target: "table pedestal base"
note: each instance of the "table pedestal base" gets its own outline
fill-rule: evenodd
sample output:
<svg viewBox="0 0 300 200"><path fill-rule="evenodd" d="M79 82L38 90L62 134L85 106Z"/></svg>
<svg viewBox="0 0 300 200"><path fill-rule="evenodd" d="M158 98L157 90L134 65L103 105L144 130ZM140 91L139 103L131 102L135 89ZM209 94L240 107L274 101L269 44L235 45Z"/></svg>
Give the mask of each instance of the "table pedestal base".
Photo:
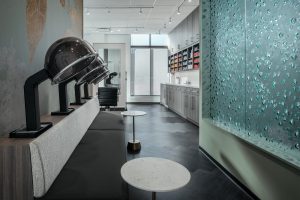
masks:
<svg viewBox="0 0 300 200"><path fill-rule="evenodd" d="M156 192L152 192L152 200L156 200Z"/></svg>
<svg viewBox="0 0 300 200"><path fill-rule="evenodd" d="M141 145L139 140L134 140L136 141L130 140L127 145L127 148L128 152L132 153L136 153L140 152L141 148Z"/></svg>

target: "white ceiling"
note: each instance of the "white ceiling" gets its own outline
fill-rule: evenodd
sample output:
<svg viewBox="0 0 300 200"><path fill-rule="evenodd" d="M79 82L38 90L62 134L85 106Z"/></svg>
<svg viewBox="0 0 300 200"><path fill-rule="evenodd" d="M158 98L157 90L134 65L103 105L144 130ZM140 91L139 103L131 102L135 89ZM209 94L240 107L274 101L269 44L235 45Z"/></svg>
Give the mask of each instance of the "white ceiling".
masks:
<svg viewBox="0 0 300 200"><path fill-rule="evenodd" d="M84 0L84 30L85 34L94 33L99 32L99 33L103 32L107 34L130 34L153 33L151 34L160 33L168 33L172 30L196 8L199 6L199 0L177 0ZM180 6L180 15L177 14L178 6ZM172 17L172 23L169 25L169 18ZM142 8L142 14L139 14L141 6L146 8Z"/></svg>

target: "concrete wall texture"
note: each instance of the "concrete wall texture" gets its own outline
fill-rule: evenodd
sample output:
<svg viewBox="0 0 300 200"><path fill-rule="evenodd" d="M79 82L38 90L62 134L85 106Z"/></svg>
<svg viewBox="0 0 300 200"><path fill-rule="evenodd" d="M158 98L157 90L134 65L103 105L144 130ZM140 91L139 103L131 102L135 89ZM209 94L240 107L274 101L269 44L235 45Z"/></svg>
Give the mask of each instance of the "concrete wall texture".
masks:
<svg viewBox="0 0 300 200"><path fill-rule="evenodd" d="M0 10L0 25L1 29L0 34L0 106L0 136L3 136L14 130L25 126L25 114L23 86L27 78L44 67L44 60L47 50L53 42L63 37L69 36L82 37L83 25L82 27L83 4L82 0L29 0L25 1L11 0L2 0ZM49 113L52 111L58 110L59 106L57 85L51 85L51 81L48 80L39 85L40 105L40 109L41 115ZM71 102L74 98L74 89L73 91L74 82L68 85L68 94Z"/></svg>

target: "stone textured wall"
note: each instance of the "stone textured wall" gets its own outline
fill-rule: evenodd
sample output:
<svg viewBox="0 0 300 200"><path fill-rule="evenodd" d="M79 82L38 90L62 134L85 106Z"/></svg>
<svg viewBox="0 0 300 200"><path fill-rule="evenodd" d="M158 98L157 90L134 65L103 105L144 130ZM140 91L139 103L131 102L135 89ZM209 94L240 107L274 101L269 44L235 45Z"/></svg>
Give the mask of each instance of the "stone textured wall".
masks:
<svg viewBox="0 0 300 200"><path fill-rule="evenodd" d="M43 68L45 55L49 46L55 41L63 37L70 36L82 37L82 32L83 4L82 0L25 0L21 1L15 0L2 0L0 8L0 25L1 29L0 36L0 107L0 137L11 131L25 126L25 115L23 87L26 79L31 75ZM42 115L59 109L58 98L58 90L57 85L51 85L51 81L46 81L39 86L40 98L40 110ZM73 83L69 84L69 98L71 102L74 98Z"/></svg>

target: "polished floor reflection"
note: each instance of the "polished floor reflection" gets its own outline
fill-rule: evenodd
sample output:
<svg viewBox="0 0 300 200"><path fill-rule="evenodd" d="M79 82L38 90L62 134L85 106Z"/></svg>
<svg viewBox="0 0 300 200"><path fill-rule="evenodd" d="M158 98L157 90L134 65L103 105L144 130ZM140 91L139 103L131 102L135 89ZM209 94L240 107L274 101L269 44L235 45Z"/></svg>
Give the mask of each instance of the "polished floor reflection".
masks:
<svg viewBox="0 0 300 200"><path fill-rule="evenodd" d="M150 156L166 158L177 162L185 166L191 173L191 180L187 186L175 191L157 194L157 200L242 200L251 199L248 195L241 190L217 168L199 151L198 144L198 127L188 122L164 107L157 104L148 105L132 104L128 104L128 110L138 110L147 112L147 115L135 118L135 123L136 139L140 140L142 148L139 154L127 154L128 160L140 157L146 157ZM134 188L129 186L129 196L130 200L147 200L151 199L151 193ZM126 141L132 137L132 118L126 116L125 120L126 128Z"/></svg>

